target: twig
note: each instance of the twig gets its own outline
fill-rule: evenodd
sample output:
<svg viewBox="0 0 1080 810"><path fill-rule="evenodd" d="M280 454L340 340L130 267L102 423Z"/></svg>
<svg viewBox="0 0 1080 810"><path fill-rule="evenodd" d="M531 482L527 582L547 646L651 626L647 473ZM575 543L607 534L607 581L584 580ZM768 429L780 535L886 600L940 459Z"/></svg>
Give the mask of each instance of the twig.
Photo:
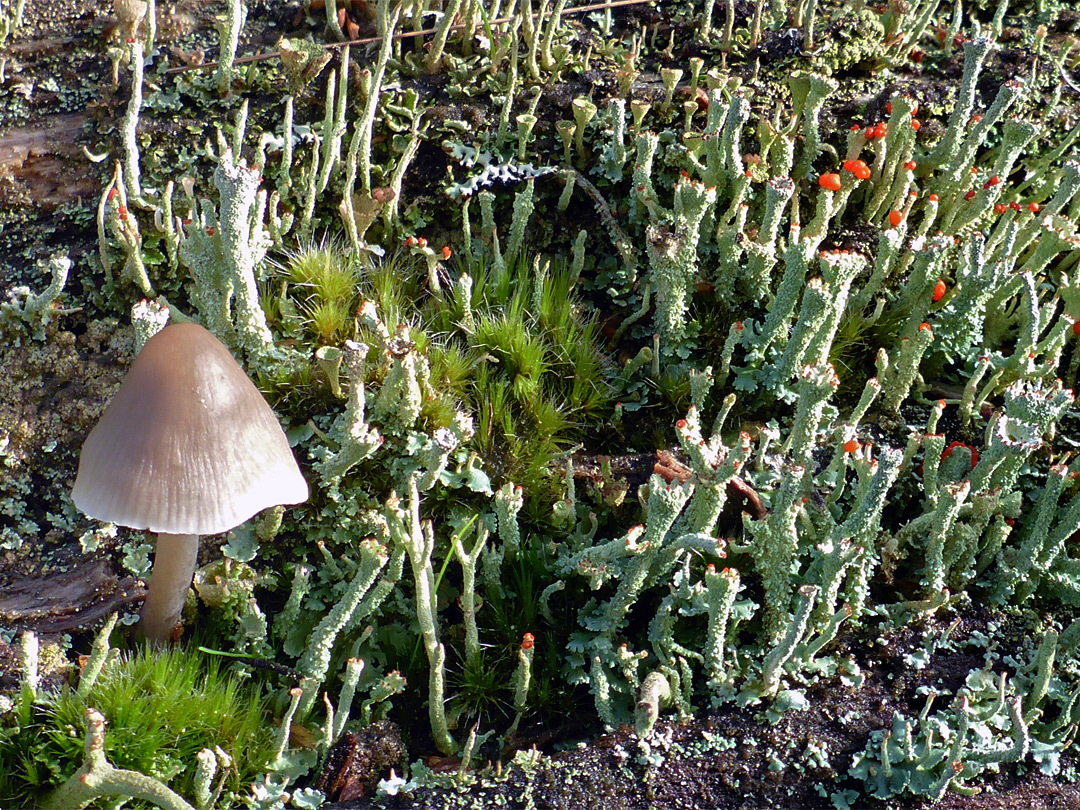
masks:
<svg viewBox="0 0 1080 810"><path fill-rule="evenodd" d="M567 9L562 12L563 16L620 7L644 4L654 0L612 0L614 1L583 6ZM322 47L326 50L335 50L342 47L354 45L367 45L381 42L383 38L378 36L327 44ZM260 62L280 58L280 52L251 55L235 59L233 65L239 65ZM218 62L206 62L198 65L185 65L168 69L165 74L174 74L217 67ZM393 39L415 38L435 34L437 29L431 28L416 31L402 32L393 35ZM491 25L514 22L515 17L503 17L490 21ZM456 31L468 28L468 24L460 23L449 27L448 31Z"/></svg>

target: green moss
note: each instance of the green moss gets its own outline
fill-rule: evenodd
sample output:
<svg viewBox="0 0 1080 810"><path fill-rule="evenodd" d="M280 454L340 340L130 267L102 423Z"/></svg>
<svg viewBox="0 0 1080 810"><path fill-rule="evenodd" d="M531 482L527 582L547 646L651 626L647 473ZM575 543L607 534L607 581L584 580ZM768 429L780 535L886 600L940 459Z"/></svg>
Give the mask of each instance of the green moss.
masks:
<svg viewBox="0 0 1080 810"><path fill-rule="evenodd" d="M135 770L160 780L184 796L191 797L199 750L220 746L234 762L225 782L226 792L240 792L265 768L272 748L273 724L259 689L222 670L217 660L194 651L175 648L160 651L144 648L119 655L107 663L89 695L84 698L66 686L56 694L43 694L35 704L24 695L17 712L0 717L0 803L30 806L70 775L82 759L86 708L97 708L107 719L105 754L114 767Z"/></svg>

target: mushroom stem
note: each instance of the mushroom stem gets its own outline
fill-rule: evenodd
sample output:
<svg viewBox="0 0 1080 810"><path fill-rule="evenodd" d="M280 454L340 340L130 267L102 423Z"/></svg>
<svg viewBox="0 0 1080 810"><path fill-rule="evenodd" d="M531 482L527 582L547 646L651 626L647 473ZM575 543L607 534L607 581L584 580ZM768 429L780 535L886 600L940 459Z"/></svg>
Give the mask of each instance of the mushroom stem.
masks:
<svg viewBox="0 0 1080 810"><path fill-rule="evenodd" d="M198 551L198 535L159 533L151 577L142 610L139 631L148 641L165 642L169 640L180 617L196 566Z"/></svg>

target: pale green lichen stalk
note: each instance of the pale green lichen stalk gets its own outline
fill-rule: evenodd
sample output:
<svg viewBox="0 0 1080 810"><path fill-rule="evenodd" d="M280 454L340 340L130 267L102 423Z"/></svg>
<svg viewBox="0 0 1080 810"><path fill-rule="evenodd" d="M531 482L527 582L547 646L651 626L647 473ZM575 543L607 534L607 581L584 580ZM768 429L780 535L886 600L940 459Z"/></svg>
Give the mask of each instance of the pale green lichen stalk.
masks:
<svg viewBox="0 0 1080 810"><path fill-rule="evenodd" d="M96 709L86 709L85 758L83 766L46 799L43 806L47 808L70 808L78 810L103 797L124 797L141 799L166 810L195 810L184 799L157 780L138 772L114 767L105 756L105 719Z"/></svg>
<svg viewBox="0 0 1080 810"><path fill-rule="evenodd" d="M29 287L19 286L10 289L7 293L7 300L0 303L0 332L8 331L12 325L29 329L31 337L36 340L44 340L47 328L55 315L64 314L64 310L58 307L56 302L63 292L73 262L64 254L54 254L46 261L39 262L39 267L47 269L52 278L48 287L40 293L33 293Z"/></svg>

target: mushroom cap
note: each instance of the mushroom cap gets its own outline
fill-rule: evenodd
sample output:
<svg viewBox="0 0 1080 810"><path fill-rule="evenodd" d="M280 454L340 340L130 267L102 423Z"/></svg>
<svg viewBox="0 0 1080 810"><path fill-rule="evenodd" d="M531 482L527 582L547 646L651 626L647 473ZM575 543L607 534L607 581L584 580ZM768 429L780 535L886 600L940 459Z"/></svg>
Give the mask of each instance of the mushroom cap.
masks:
<svg viewBox="0 0 1080 810"><path fill-rule="evenodd" d="M228 531L269 506L304 502L309 492L277 419L263 397L219 339L197 324L183 323L166 326L145 344L117 393L83 445L72 495L75 506L91 517L133 528L173 534L213 534Z"/></svg>

